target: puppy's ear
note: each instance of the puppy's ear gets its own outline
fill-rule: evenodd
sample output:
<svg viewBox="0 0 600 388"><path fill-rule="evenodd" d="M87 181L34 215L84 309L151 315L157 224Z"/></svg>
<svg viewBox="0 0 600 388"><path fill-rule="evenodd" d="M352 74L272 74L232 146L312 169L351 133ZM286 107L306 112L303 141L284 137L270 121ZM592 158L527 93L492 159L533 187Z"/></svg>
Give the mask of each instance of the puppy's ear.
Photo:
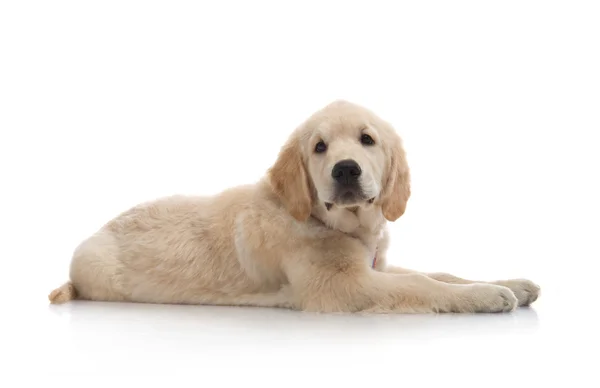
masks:
<svg viewBox="0 0 600 388"><path fill-rule="evenodd" d="M302 160L299 142L297 139L291 139L281 150L275 164L269 169L268 174L269 179L274 191L292 216L299 221L306 221L310 215L312 210L312 198L306 169Z"/></svg>
<svg viewBox="0 0 600 388"><path fill-rule="evenodd" d="M411 193L410 182L410 173L405 154L400 141L392 147L391 157L385 186L382 195L382 213L387 220L393 222L403 215L406 209L406 206Z"/></svg>

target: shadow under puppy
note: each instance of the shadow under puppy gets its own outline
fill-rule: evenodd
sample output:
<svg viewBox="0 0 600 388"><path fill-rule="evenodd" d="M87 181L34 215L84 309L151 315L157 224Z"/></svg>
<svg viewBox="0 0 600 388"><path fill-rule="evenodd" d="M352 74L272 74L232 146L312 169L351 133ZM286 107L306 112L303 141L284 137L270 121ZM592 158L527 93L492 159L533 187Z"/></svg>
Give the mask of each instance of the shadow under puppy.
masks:
<svg viewBox="0 0 600 388"><path fill-rule="evenodd" d="M404 214L410 195L410 173L401 139L391 125L366 108L346 101L335 101L316 112L296 129L282 148L275 163L258 182L232 188L210 197L172 196L137 205L114 218L75 249L70 268L70 281L49 294L51 303L62 303L73 299L153 303L269 306L321 312L422 313L441 312L507 312L536 300L541 290L533 282L523 279L489 282L474 282L443 273L422 273L386 265L388 243L387 222L393 222Z"/></svg>

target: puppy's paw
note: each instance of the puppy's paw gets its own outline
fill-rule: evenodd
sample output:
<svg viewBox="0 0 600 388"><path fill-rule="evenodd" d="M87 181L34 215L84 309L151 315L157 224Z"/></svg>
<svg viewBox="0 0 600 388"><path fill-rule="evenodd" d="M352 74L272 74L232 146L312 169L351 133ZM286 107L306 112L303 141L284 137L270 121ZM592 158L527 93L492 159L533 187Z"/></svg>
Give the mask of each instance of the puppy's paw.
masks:
<svg viewBox="0 0 600 388"><path fill-rule="evenodd" d="M511 279L513 280L498 281L493 284L499 285L510 288L517 298L519 306L527 306L536 301L539 296L541 291L539 286L531 281L526 279Z"/></svg>
<svg viewBox="0 0 600 388"><path fill-rule="evenodd" d="M517 298L509 288L500 285L484 284L473 284L469 285L465 285L462 294L460 298L462 306L459 305L460 312L493 313L506 312L514 311L518 304Z"/></svg>

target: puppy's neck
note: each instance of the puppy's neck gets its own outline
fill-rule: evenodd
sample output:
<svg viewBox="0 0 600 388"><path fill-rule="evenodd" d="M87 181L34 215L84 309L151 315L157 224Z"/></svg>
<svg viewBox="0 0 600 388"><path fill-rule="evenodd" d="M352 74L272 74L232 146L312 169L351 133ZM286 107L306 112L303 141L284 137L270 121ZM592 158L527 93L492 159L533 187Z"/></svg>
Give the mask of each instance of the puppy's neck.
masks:
<svg viewBox="0 0 600 388"><path fill-rule="evenodd" d="M381 232L385 224L385 220L382 214L381 207L373 204L369 204L365 206L359 206L346 208L333 205L328 208L323 202L314 206L312 214L329 228L357 236L366 234L377 235Z"/></svg>

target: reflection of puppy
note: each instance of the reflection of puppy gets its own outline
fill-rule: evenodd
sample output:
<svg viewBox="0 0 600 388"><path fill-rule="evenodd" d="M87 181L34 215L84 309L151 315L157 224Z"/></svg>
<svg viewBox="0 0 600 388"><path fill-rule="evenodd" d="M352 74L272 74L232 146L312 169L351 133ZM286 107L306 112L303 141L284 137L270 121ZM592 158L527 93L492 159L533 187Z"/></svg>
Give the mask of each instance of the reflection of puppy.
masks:
<svg viewBox="0 0 600 388"><path fill-rule="evenodd" d="M213 197L169 197L136 206L113 219L76 249L71 265L71 281L52 292L49 297L54 304L73 299L164 303L272 306L324 312L348 311L395 312L501 312L534 302L540 289L528 280L513 280L488 283L476 283L445 274L424 274L385 265L388 240L385 224L403 215L410 195L409 171L401 140L390 125L366 109L348 102L336 101L314 114L294 131L265 177L258 183L229 189Z"/></svg>

